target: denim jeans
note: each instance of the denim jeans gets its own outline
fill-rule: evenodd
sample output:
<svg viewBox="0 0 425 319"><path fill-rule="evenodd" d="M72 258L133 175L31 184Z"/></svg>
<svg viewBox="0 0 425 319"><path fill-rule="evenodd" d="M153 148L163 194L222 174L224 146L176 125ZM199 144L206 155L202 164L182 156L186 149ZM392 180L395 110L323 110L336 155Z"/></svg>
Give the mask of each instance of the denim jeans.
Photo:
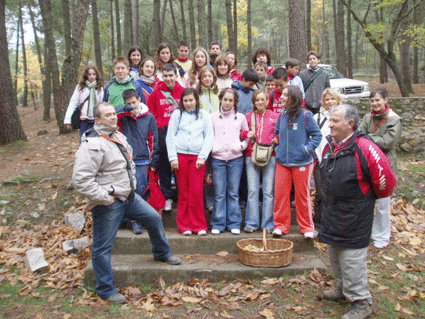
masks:
<svg viewBox="0 0 425 319"><path fill-rule="evenodd" d="M263 168L252 163L251 157L247 157L245 161L246 165L248 186L248 196L245 220L245 226L257 231L260 226L259 198L260 184L260 177L263 176L263 199L262 212L261 227L262 229L273 230L274 226L273 218L274 200L274 187L275 181L276 159L275 157L271 157L267 166Z"/></svg>
<svg viewBox="0 0 425 319"><path fill-rule="evenodd" d="M141 196L142 197L147 187L147 169L148 165L136 165L136 176L137 184L135 192Z"/></svg>
<svg viewBox="0 0 425 319"><path fill-rule="evenodd" d="M160 215L145 201L137 194L135 194L134 202L129 200L123 201L116 199L112 205L108 206L99 205L92 209L93 227L92 262L96 281L96 291L100 297L105 299L118 292L113 282L114 277L111 262L111 250L114 243L119 226L123 217L141 222L144 228L147 229L153 247L152 250L155 259L161 260L165 260L172 256L169 244L166 238Z"/></svg>
<svg viewBox="0 0 425 319"><path fill-rule="evenodd" d="M214 158L212 160L213 180L215 196L214 207L211 218L211 225L212 229L216 229L222 232L226 230L236 229L240 229L242 219L242 215L239 203L239 187L243 166L243 156L229 161L225 161Z"/></svg>

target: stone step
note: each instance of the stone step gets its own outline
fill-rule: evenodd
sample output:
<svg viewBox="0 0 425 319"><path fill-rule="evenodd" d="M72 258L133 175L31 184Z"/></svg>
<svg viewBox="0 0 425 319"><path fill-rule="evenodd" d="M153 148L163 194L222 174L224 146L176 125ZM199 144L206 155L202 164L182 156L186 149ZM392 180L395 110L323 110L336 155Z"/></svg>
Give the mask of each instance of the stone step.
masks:
<svg viewBox="0 0 425 319"><path fill-rule="evenodd" d="M114 273L114 283L118 286L125 286L131 284L155 284L161 276L167 285L171 285L180 282L207 278L212 282L218 282L222 280L234 280L239 279L243 280L256 279L260 279L264 277L279 277L285 274L299 274L310 271L316 268L320 271L325 271L326 267L315 251L308 251L310 252L293 253L292 263L286 267L274 268L268 268L252 267L244 265L238 261L237 255L230 254L224 257L212 255L207 256L201 255L178 255L183 261L182 265L172 266L162 262L155 262L152 255L112 255L112 262ZM85 270L85 285L95 286L95 281L91 260Z"/></svg>
<svg viewBox="0 0 425 319"><path fill-rule="evenodd" d="M262 232L256 232L249 234L243 232L239 235L234 235L229 232L225 232L218 235L213 235L209 233L205 236L199 236L195 235L189 236L184 236L178 233L176 228L166 229L166 236L171 248L172 254L194 254L213 255L221 251L226 251L231 254L238 254L238 249L236 245L237 241L247 238L262 238ZM119 230L112 251L112 255L127 255L150 254L152 247L146 230L142 235L135 235L129 230ZM313 240L304 238L299 232L299 226L292 225L289 234L284 236L283 238L290 240L294 243L294 252L310 251L314 250ZM273 238L269 233L268 238Z"/></svg>

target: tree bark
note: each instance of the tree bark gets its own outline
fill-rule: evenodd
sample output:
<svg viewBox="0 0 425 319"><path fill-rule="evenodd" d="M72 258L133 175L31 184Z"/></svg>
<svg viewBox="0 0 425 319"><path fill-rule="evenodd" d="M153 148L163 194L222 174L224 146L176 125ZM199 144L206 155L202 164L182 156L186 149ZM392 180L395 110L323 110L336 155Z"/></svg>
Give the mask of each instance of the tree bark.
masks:
<svg viewBox="0 0 425 319"><path fill-rule="evenodd" d="M307 61L306 56L306 48L305 25L305 18L303 0L288 0L289 4L289 56L298 60L304 63L308 62Z"/></svg>
<svg viewBox="0 0 425 319"><path fill-rule="evenodd" d="M113 0L110 0L110 14L111 32L111 52L112 60L115 59L115 35L114 24L113 7Z"/></svg>
<svg viewBox="0 0 425 319"><path fill-rule="evenodd" d="M52 91L52 85L51 70L49 60L50 59L47 42L45 40L44 45L44 69L43 92L43 120L46 121L50 120L51 99ZM46 33L44 25L44 21L43 24L43 31L45 35Z"/></svg>
<svg viewBox="0 0 425 319"><path fill-rule="evenodd" d="M133 44L139 46L140 44L139 37L141 36L140 33L140 5L139 0L135 0L135 20L134 37Z"/></svg>
<svg viewBox="0 0 425 319"><path fill-rule="evenodd" d="M65 48L65 55L69 55L71 48L71 28L70 11L69 0L61 0L62 4L62 10L61 14L62 14L64 30Z"/></svg>
<svg viewBox="0 0 425 319"><path fill-rule="evenodd" d="M163 34L165 30L165 19L166 15L167 1L169 0L164 0L164 2L162 10L162 17L160 21L161 26L160 35L160 42L163 42Z"/></svg>
<svg viewBox="0 0 425 319"><path fill-rule="evenodd" d="M117 56L123 55L122 54L122 45L121 32L120 15L119 4L119 0L115 0L115 11L116 25L117 41Z"/></svg>
<svg viewBox="0 0 425 319"><path fill-rule="evenodd" d="M351 17L351 13L347 11L347 57L346 61L347 65L347 74L348 78L353 78L353 65L352 46L352 34ZM349 5L351 6L351 0L348 0Z"/></svg>
<svg viewBox="0 0 425 319"><path fill-rule="evenodd" d="M184 0L180 0L180 6L181 20L182 24L183 38L184 41L188 41L187 35L186 24L185 13L184 4Z"/></svg>
<svg viewBox="0 0 425 319"><path fill-rule="evenodd" d="M20 19L22 19L22 15L20 16L18 16L18 18L16 30L17 36L16 41L15 60L15 66L14 85L15 97L17 101L18 93L18 78L19 68L18 70L19 64L19 54L20 26Z"/></svg>
<svg viewBox="0 0 425 319"><path fill-rule="evenodd" d="M306 2L306 36L307 44L306 42L307 47L307 51L311 51L312 49L311 30L311 2L312 1L308 0Z"/></svg>
<svg viewBox="0 0 425 319"><path fill-rule="evenodd" d="M0 71L0 145L4 145L19 140L25 140L27 139L23 130L21 122L19 117L13 85L10 69L6 27L5 20L5 12L6 0L0 0L0 62L1 66Z"/></svg>
<svg viewBox="0 0 425 319"><path fill-rule="evenodd" d="M237 56L238 52L238 26L237 19L238 21L237 12L237 0L233 0L233 31L234 35L233 39L234 43L233 45L234 47L234 51Z"/></svg>
<svg viewBox="0 0 425 319"><path fill-rule="evenodd" d="M173 23L174 31L175 35L175 39L174 39L177 44L179 42L179 38L178 27L174 11L172 0L169 0L170 7L170 11Z"/></svg>
<svg viewBox="0 0 425 319"><path fill-rule="evenodd" d="M132 45L133 40L131 35L132 35L131 29L132 29L131 11L132 9L131 0L124 0L124 39L123 43L124 48L124 52L128 50Z"/></svg>
<svg viewBox="0 0 425 319"><path fill-rule="evenodd" d="M193 0L189 0L188 4L190 5L188 6L189 12L190 30L191 40L191 44L192 50L195 48L197 43L196 38L196 34L195 25L194 21L195 21L194 11Z"/></svg>
<svg viewBox="0 0 425 319"><path fill-rule="evenodd" d="M252 11L251 0L247 0L247 35L248 41L247 56L250 57L252 56ZM252 59L248 58L248 67L252 67Z"/></svg>
<svg viewBox="0 0 425 319"><path fill-rule="evenodd" d="M207 13L208 27L208 43L209 45L212 41L213 43L213 33L212 16L212 0L207 0L207 4L208 10L207 8L208 15Z"/></svg>
<svg viewBox="0 0 425 319"><path fill-rule="evenodd" d="M160 0L154 0L153 5L152 27L152 37L150 43L150 51L154 53L156 49L160 43L161 39L159 38L161 37L160 32L161 27L160 16L160 4L161 4Z"/></svg>
<svg viewBox="0 0 425 319"><path fill-rule="evenodd" d="M343 3L339 0L337 0L337 24L336 47L336 53L337 69L347 77L346 61L345 60L346 55L345 46L344 14L344 7Z"/></svg>
<svg viewBox="0 0 425 319"><path fill-rule="evenodd" d="M103 79L102 55L100 39L100 34L98 17L97 6L97 0L91 0L92 13L93 29L94 44L95 52L95 56L96 64Z"/></svg>
<svg viewBox="0 0 425 319"><path fill-rule="evenodd" d="M202 46L206 48L208 47L206 34L205 33L205 5L203 0L197 0L198 21L198 33L200 46Z"/></svg>
<svg viewBox="0 0 425 319"><path fill-rule="evenodd" d="M23 23L21 5L21 1L19 1L19 15L21 16L20 21L21 36L22 54L22 58L24 74L24 89L22 99L22 103L24 107L28 107L28 73L27 62L25 44L24 34Z"/></svg>
<svg viewBox="0 0 425 319"><path fill-rule="evenodd" d="M232 5L231 0L226 0L226 10L227 26L228 44L229 42L230 51L236 52L234 37L233 25L232 18Z"/></svg>

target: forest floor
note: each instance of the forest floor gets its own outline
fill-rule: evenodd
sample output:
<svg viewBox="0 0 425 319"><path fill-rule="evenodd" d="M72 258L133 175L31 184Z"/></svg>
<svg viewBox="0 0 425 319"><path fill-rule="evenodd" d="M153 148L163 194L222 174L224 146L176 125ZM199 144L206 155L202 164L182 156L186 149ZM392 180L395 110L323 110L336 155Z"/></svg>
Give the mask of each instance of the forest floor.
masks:
<svg viewBox="0 0 425 319"><path fill-rule="evenodd" d="M239 281L214 283L193 281L166 287L161 282L152 286L147 285L123 287L122 291L129 299L126 305L109 305L95 296L93 288L82 285L83 272L90 255L89 247L79 256L71 256L62 252L62 240L90 235L90 227L86 227L82 235L77 235L73 229L63 224L63 216L69 211L83 210L85 206L82 197L68 187L70 183L75 152L78 148L78 131L60 136L52 114L52 121L42 122L42 109L39 105L35 111L31 102L28 108L18 108L28 141L0 147L0 248L0 318L7 318L138 318L142 317L167 318L338 318L349 309L349 304L328 302L318 297L319 292L330 287L333 278L330 269L324 273L314 271L300 275L254 281ZM396 191L392 214L393 228L391 243L386 249L378 250L371 245L369 251L369 284L374 300L374 318L425 318L425 163L423 155L400 154L399 162L401 176ZM23 262L25 251L31 247L43 247L46 257L50 264L49 270L43 274L31 274L26 269ZM325 246L317 242L315 247L328 265ZM47 134L37 135L45 130ZM425 84L422 88L425 97Z"/></svg>

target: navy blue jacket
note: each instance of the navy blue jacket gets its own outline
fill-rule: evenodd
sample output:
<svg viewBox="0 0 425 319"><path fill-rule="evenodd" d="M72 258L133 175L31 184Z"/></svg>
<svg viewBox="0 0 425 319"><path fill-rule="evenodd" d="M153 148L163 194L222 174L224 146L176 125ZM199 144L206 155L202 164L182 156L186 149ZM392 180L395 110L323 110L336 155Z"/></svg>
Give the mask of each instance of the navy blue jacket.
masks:
<svg viewBox="0 0 425 319"><path fill-rule="evenodd" d="M148 108L145 104L141 103L139 107L139 114L135 117L131 116L129 112L135 109L130 105L123 106L116 109L118 118L119 119L118 123L120 130L127 138L128 143L133 147L133 162L149 160L151 153L149 147L149 131L152 135L152 148L153 146L152 158L150 164L151 167L157 167L159 159L158 140L158 133L157 124L154 116L149 112Z"/></svg>
<svg viewBox="0 0 425 319"><path fill-rule="evenodd" d="M275 128L274 136L278 137L279 143L275 150L277 163L287 167L297 167L306 166L312 164L314 151L321 142L322 136L320 129L315 121L311 112L303 109L289 129L286 112L280 112Z"/></svg>

